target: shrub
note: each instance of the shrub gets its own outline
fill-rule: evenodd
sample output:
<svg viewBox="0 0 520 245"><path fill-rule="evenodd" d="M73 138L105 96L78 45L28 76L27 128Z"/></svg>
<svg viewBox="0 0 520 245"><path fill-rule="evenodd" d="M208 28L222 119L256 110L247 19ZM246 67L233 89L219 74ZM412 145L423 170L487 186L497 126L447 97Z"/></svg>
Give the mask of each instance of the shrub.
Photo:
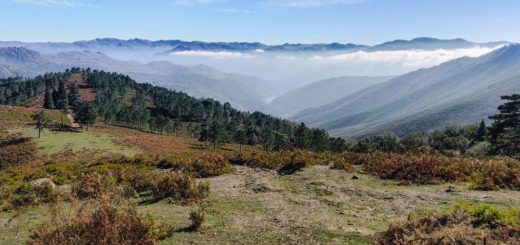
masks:
<svg viewBox="0 0 520 245"><path fill-rule="evenodd" d="M466 156L475 157L482 157L488 155L491 150L491 143L484 141L485 142L480 142L467 149L465 153Z"/></svg>
<svg viewBox="0 0 520 245"><path fill-rule="evenodd" d="M88 173L81 175L71 186L72 192L77 198L84 199L97 197L104 193L109 192L113 192L115 189L115 185L113 177L110 172L106 171L102 174L95 172Z"/></svg>
<svg viewBox="0 0 520 245"><path fill-rule="evenodd" d="M205 212L203 208L199 207L191 212L190 215L190 219L192 223L190 226L190 230L197 231L199 231L203 229L205 224L206 217L205 216Z"/></svg>
<svg viewBox="0 0 520 245"><path fill-rule="evenodd" d="M36 145L28 138L21 137L19 134L13 134L9 135L4 135L0 136L0 168L8 166L21 164L26 163L34 159L34 154L36 151Z"/></svg>
<svg viewBox="0 0 520 245"><path fill-rule="evenodd" d="M244 152L238 153L231 157L229 161L233 164L238 165L242 165L255 168L260 168L264 169L275 170L280 174L291 174L305 167L315 165L320 163L325 164L330 164L328 163L334 159L327 153L318 154L312 152L296 150L298 151L263 152Z"/></svg>
<svg viewBox="0 0 520 245"><path fill-rule="evenodd" d="M188 175L181 172L163 172L155 175L157 182L152 191L153 196L155 200L160 200L166 198L172 198L173 201L178 202L184 204L194 203L199 201L204 198L209 194L209 183L207 182L202 183L198 184L193 178Z"/></svg>
<svg viewBox="0 0 520 245"><path fill-rule="evenodd" d="M401 154L377 152L368 155L364 167L364 171L384 179L391 179L398 180L404 183L430 184L457 181L466 181L469 175L473 172L478 161L461 158L453 158L438 154L422 154L418 155L410 154Z"/></svg>
<svg viewBox="0 0 520 245"><path fill-rule="evenodd" d="M193 161L190 166L191 168L191 172L195 173L197 177L208 177L217 176L228 173L231 173L233 170L228 160L225 156L216 154L202 154Z"/></svg>
<svg viewBox="0 0 520 245"><path fill-rule="evenodd" d="M193 174L197 177L210 177L217 176L228 173L232 173L233 169L229 162L228 158L225 155L213 153L204 153L195 157L193 154L180 154L173 156L168 157L161 160L157 164L158 167L164 169L171 169L175 171L181 171L187 173Z"/></svg>
<svg viewBox="0 0 520 245"><path fill-rule="evenodd" d="M390 225L389 229L381 234L378 239L378 244L518 244L520 241L520 228L518 224L520 217L517 210L513 209L505 211L488 204L467 204L459 205L453 210L444 214L429 214L423 217L411 219L404 223L398 223Z"/></svg>
<svg viewBox="0 0 520 245"><path fill-rule="evenodd" d="M16 188L12 193L4 192L4 194L9 200L11 207L25 207L39 204L44 203L53 203L58 202L59 194L55 188L51 184L47 182L40 185L35 186L27 183L25 183Z"/></svg>
<svg viewBox="0 0 520 245"><path fill-rule="evenodd" d="M27 243L32 245L55 244L97 244L101 245L116 244L157 244L159 239L164 236L165 230L156 224L152 218L143 216L138 213L134 206L128 203L121 205L113 204L105 199L90 207L82 208L74 214L70 220L61 220L57 215L53 215L54 219L50 222L41 226L31 236L31 240ZM97 206L97 208L92 207Z"/></svg>
<svg viewBox="0 0 520 245"><path fill-rule="evenodd" d="M478 170L474 171L471 176L471 181L472 183L470 187L471 189L480 190L490 190L507 189L520 190L520 164L516 160L510 159L497 159L491 160L485 162L480 165Z"/></svg>

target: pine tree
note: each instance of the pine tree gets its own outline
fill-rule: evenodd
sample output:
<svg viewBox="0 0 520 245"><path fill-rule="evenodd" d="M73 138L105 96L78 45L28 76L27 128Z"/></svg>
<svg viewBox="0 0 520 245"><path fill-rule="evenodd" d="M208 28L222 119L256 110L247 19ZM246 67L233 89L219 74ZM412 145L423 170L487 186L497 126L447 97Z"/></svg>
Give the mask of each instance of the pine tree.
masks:
<svg viewBox="0 0 520 245"><path fill-rule="evenodd" d="M65 111L67 110L68 102L68 97L67 92L65 86L65 82L62 80L59 81L58 92L58 109Z"/></svg>
<svg viewBox="0 0 520 245"><path fill-rule="evenodd" d="M332 138L330 144L330 150L333 152L342 152L346 150L346 142L344 139L340 138Z"/></svg>
<svg viewBox="0 0 520 245"><path fill-rule="evenodd" d="M272 142L273 146L273 150L278 151L287 150L289 147L289 142L286 136L286 135L276 132L275 131Z"/></svg>
<svg viewBox="0 0 520 245"><path fill-rule="evenodd" d="M242 151L242 146L243 144L247 144L247 139L246 132L244 130L240 129L235 133L234 137L234 141L240 145L240 151Z"/></svg>
<svg viewBox="0 0 520 245"><path fill-rule="evenodd" d="M508 96L502 96L501 99L507 101L498 107L499 113L489 118L493 120L493 123L490 129L490 140L492 144L492 149L495 154L503 154L509 156L520 157L520 94L515 94Z"/></svg>
<svg viewBox="0 0 520 245"><path fill-rule="evenodd" d="M210 138L212 141L215 149L219 148L225 137L225 133L224 128L219 122L215 121L212 125L210 131Z"/></svg>
<svg viewBox="0 0 520 245"><path fill-rule="evenodd" d="M482 120L477 131L476 136L476 140L479 141L484 141L488 133L487 127L485 122L486 121Z"/></svg>
<svg viewBox="0 0 520 245"><path fill-rule="evenodd" d="M43 129L48 127L48 120L45 115L45 111L41 111L36 114L35 114L33 118L35 121L36 125L36 129L38 129L38 138L42 137L41 136L41 132L43 131Z"/></svg>
<svg viewBox="0 0 520 245"><path fill-rule="evenodd" d="M49 88L46 88L44 96L44 108L49 109L54 109L55 106L54 105L53 95Z"/></svg>
<svg viewBox="0 0 520 245"><path fill-rule="evenodd" d="M294 147L300 149L304 149L306 146L307 145L306 140L307 128L305 124L303 123L301 123L297 128L294 133Z"/></svg>
<svg viewBox="0 0 520 245"><path fill-rule="evenodd" d="M88 127L94 124L96 119L96 114L91 104L86 102L83 102L78 105L78 111L76 112L76 116L75 121L81 125L81 127L86 126L87 131L88 131Z"/></svg>
<svg viewBox="0 0 520 245"><path fill-rule="evenodd" d="M77 107L79 102L79 87L77 81L73 82L70 88L69 100L69 104L73 109L74 111Z"/></svg>
<svg viewBox="0 0 520 245"><path fill-rule="evenodd" d="M204 142L204 147L207 147L207 142L209 138L210 133L209 130L206 125L204 126L203 126L200 132L199 139L197 140L202 141Z"/></svg>

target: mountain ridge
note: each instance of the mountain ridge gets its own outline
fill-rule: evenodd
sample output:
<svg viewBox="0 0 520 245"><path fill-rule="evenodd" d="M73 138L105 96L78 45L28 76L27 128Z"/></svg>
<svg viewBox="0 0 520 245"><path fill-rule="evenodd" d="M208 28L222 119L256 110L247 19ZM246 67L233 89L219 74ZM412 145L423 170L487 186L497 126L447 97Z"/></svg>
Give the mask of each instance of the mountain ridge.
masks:
<svg viewBox="0 0 520 245"><path fill-rule="evenodd" d="M174 64L168 61L155 61L147 63L142 63L135 61L125 61L113 59L101 52L81 51L62 52L54 54L45 54L23 47L0 48L0 77L10 77L15 76L32 77L47 72L56 72L72 67L86 67L124 73L135 78L140 82L149 82L172 89L180 90L198 98L211 98L230 103L240 109L252 111L259 110L265 110L265 105L262 101L263 96L269 96L270 90L261 80L249 76L223 72L211 67L201 65L193 66L183 66Z"/></svg>
<svg viewBox="0 0 520 245"><path fill-rule="evenodd" d="M479 43L471 42L461 38L451 39L441 39L426 37L421 37L408 40L398 39L371 46L369 45L349 43L311 43L307 44L297 43L289 43L270 45L257 42L215 42L193 41L185 41L177 39L151 41L151 40L135 38L131 39L103 38L70 42L31 42L9 41L0 41L0 47L15 46L22 46L35 49L39 51L47 50L54 46L61 51L70 51L75 50L103 48L122 48L131 49L147 47L148 48L157 48L162 49L157 54L163 53L188 51L235 52L274 52L297 51L307 52L328 51L355 51L359 50L368 51L389 51L411 49L423 49L427 50L438 49L443 49L468 48L477 46L492 47L511 43L506 41Z"/></svg>
<svg viewBox="0 0 520 245"><path fill-rule="evenodd" d="M496 93L491 95L489 91L493 88L501 93L509 93L520 90L520 82L507 85L509 89L504 89L503 81L520 76L520 45L513 44L476 58L469 58L465 57L453 60L431 68L423 69L409 73L371 87L321 107L304 111L294 116L293 119L303 121L313 126L323 127L337 135L344 136L359 135L363 131L380 127L381 131L390 128L395 130L402 121L429 110L433 113L440 111L444 108L455 108L477 96L488 94L495 98L482 97L493 102L481 108L474 104L470 114L478 114L478 111L495 111L499 101L500 94ZM466 120L460 116L453 122L462 123L469 123L470 118L474 121L474 117L465 116ZM429 126L432 128L446 126L446 122Z"/></svg>

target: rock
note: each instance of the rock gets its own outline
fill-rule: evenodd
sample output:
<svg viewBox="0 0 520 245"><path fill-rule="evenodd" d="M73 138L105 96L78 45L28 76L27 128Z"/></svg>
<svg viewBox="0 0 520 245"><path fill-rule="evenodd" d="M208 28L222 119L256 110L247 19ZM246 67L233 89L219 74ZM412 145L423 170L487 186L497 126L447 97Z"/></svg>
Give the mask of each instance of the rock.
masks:
<svg viewBox="0 0 520 245"><path fill-rule="evenodd" d="M31 185L35 187L39 187L45 185L45 184L49 184L52 188L52 189L56 188L55 182L54 184L51 179L47 178L39 178L41 179L37 179L30 182Z"/></svg>
<svg viewBox="0 0 520 245"><path fill-rule="evenodd" d="M451 186L449 186L445 191L448 193L456 192L456 191L455 187Z"/></svg>
<svg viewBox="0 0 520 245"><path fill-rule="evenodd" d="M354 180L360 179L355 175L353 175L351 179Z"/></svg>

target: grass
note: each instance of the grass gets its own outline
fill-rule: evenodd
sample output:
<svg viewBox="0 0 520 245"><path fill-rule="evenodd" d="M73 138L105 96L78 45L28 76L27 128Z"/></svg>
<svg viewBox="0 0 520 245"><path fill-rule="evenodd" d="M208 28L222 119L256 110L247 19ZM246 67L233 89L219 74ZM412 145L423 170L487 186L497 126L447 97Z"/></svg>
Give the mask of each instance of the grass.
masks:
<svg viewBox="0 0 520 245"><path fill-rule="evenodd" d="M65 132L52 132L48 130L44 130L41 138L38 138L38 133L36 129L30 128L19 128L8 130L12 133L20 133L26 137L33 137L40 154L47 155L52 155L62 153L67 151L71 151L75 153L94 153L101 152L122 154L129 156L133 156L139 153L138 149L127 147L129 146L123 146L116 144L115 137L107 134L94 133L85 131L77 133Z"/></svg>

